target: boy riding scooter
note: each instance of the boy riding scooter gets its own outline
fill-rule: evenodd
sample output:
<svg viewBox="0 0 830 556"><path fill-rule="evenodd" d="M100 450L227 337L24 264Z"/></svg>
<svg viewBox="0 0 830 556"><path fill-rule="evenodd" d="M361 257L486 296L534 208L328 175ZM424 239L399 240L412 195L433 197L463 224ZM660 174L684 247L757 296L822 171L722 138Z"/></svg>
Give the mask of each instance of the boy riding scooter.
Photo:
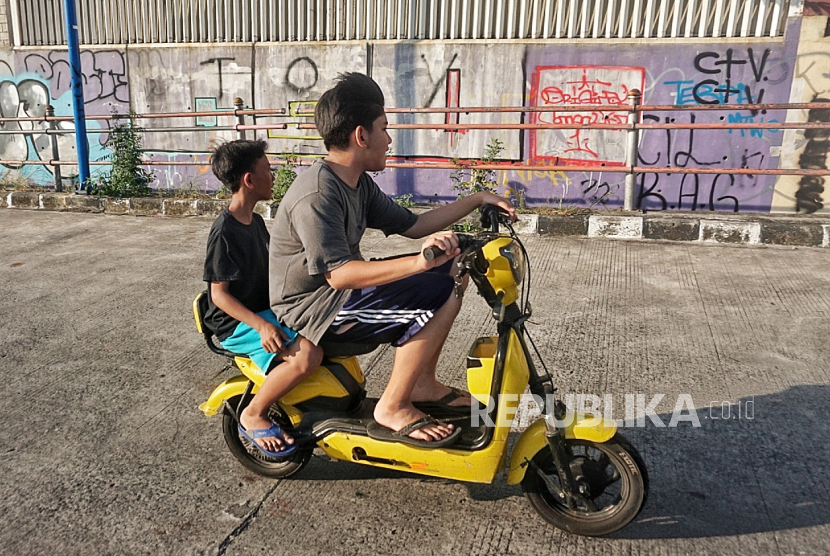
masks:
<svg viewBox="0 0 830 556"><path fill-rule="evenodd" d="M374 422L367 431L372 438L436 447L453 443L461 429L436 420L416 407L417 403L440 404L464 410L474 403L470 395L437 382L436 365L445 340L462 303L453 293L452 261L460 252L456 235L442 230L479 207L489 204L498 206L516 220L514 209L506 200L484 191L418 215L393 203L367 174L385 169L387 148L391 142L384 112L384 96L378 85L366 75L350 73L339 76L336 85L322 95L315 110L315 123L329 154L298 176L280 204L272 229L269 253L271 308L280 320L317 346L321 341L352 343L390 343L398 348L389 382L374 410ZM435 246L446 253L429 261L420 254L378 261L364 261L358 245L367 226L411 238L426 238L420 250Z"/></svg>

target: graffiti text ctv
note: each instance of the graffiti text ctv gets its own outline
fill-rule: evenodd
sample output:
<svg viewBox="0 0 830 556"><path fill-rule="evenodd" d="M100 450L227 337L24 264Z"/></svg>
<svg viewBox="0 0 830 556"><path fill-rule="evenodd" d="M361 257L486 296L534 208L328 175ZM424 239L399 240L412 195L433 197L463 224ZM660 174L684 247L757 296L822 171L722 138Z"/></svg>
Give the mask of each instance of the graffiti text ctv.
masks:
<svg viewBox="0 0 830 556"><path fill-rule="evenodd" d="M696 81L692 80L665 81L664 85L674 86L675 90L673 94L676 104L747 104L762 103L765 89L759 86L769 78L764 75L770 53L770 49L765 49L762 54L755 53L752 48L748 48L745 57L728 48L724 55L716 52L702 52L695 57L694 66L697 71L710 77Z"/></svg>

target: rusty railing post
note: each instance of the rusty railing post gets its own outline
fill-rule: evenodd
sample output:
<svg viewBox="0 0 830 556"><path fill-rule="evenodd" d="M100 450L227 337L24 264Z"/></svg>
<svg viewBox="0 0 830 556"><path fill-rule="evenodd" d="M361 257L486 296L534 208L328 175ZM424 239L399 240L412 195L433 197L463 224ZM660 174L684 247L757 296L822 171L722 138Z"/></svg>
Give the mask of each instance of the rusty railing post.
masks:
<svg viewBox="0 0 830 556"><path fill-rule="evenodd" d="M629 102L631 109L628 114L628 122L629 126L627 134L626 155L625 164L628 168L625 178L624 201L624 210L629 211L637 210L635 199L637 174L634 170L638 160L638 131L636 124L638 120L638 116L636 108L639 104L641 99L641 92L637 89L633 89L628 94Z"/></svg>
<svg viewBox="0 0 830 556"><path fill-rule="evenodd" d="M62 178L60 164L53 164L61 159L59 158L58 135L55 133L48 133L51 145L54 179L55 179L55 192L63 192ZM45 114L47 118L51 118L55 115L53 106L47 105L45 108ZM54 131L58 129L58 123L54 120L49 120L48 125L48 131Z"/></svg>
<svg viewBox="0 0 830 556"><path fill-rule="evenodd" d="M245 125L245 119L244 114L237 113L242 110L244 106L244 102L239 96L234 99L235 112L237 120L238 125ZM245 139L246 137L245 130L237 129L237 139Z"/></svg>

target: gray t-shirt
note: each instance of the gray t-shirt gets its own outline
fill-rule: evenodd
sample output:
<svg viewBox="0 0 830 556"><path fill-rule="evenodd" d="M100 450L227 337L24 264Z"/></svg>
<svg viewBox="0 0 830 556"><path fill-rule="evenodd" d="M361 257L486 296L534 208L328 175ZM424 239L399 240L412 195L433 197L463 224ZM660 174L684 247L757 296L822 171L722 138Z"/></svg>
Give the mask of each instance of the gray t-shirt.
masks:
<svg viewBox="0 0 830 556"><path fill-rule="evenodd" d="M325 274L352 260L363 260L360 250L360 244L364 231L369 228L382 230L387 236L404 232L417 222L417 215L393 202L366 173L362 174L356 188L351 188L337 176L322 159L300 174L291 186L279 206L272 226L269 253L269 283L271 307L280 320L315 344L319 342L350 294L350 290L336 291L327 282Z"/></svg>

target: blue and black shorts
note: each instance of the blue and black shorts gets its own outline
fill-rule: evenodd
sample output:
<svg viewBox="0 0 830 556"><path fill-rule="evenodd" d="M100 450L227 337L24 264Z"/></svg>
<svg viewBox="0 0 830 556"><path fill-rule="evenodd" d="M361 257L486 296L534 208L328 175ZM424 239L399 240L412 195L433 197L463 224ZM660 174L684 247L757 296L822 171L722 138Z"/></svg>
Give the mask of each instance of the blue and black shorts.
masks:
<svg viewBox="0 0 830 556"><path fill-rule="evenodd" d="M454 289L454 278L448 274L454 263L453 259L440 267L383 285L353 290L349 297L324 336L322 341L356 343L389 343L396 347L404 344L423 327L446 302Z"/></svg>

